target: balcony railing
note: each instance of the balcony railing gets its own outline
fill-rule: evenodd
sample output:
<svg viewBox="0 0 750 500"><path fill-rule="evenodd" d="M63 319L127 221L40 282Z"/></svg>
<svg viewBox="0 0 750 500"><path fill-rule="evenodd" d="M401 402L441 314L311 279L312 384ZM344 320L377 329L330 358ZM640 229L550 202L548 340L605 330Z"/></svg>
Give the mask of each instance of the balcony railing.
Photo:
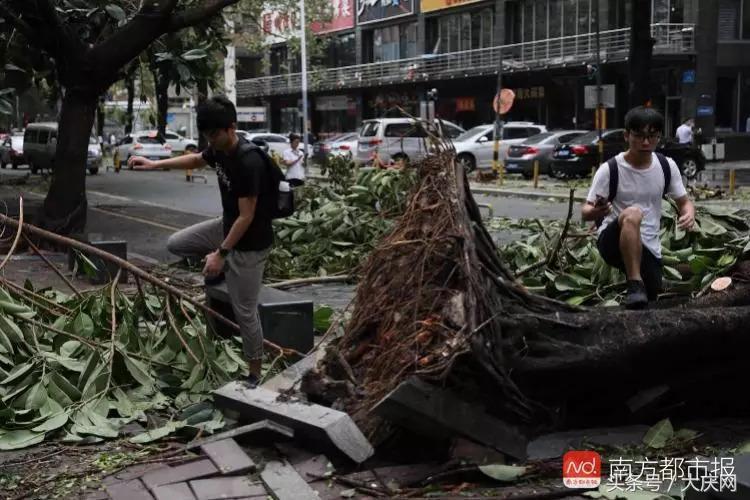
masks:
<svg viewBox="0 0 750 500"><path fill-rule="evenodd" d="M595 33L554 38L531 42L449 53L424 55L419 57L320 70L308 73L308 87L312 91L358 88L399 83L431 81L496 73L502 59L503 68L505 72L528 71L581 64L594 61L596 45ZM655 39L654 54L689 54L694 52L694 24L652 24L652 35ZM238 95L242 97L262 96L298 93L301 89L301 73L292 73L237 81ZM630 27L600 32L601 57L603 62L623 61L628 57L630 45Z"/></svg>

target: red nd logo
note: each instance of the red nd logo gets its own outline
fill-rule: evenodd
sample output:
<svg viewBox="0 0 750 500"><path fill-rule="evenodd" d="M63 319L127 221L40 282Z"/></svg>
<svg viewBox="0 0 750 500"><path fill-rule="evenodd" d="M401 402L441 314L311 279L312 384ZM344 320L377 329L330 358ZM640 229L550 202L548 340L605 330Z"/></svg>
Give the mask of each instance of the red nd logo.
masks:
<svg viewBox="0 0 750 500"><path fill-rule="evenodd" d="M591 488L598 487L601 482L601 457L596 451L568 451L563 458L563 482L566 487L573 488Z"/></svg>

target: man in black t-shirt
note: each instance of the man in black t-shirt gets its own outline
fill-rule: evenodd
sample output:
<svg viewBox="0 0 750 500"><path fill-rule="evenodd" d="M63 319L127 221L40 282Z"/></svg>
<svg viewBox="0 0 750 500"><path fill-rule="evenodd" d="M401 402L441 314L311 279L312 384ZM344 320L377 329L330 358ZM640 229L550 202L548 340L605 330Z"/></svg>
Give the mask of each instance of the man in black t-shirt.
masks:
<svg viewBox="0 0 750 500"><path fill-rule="evenodd" d="M201 153L187 154L166 160L152 161L142 157L130 157L128 166L145 169L165 168L174 169L194 169L209 166L216 170L222 200L223 216L188 227L172 235L166 245L171 253L186 257L205 257L204 275L208 281L216 281L225 275L233 310L241 331L244 353L248 363L249 376L247 382L253 386L257 385L261 372L263 347L263 334L257 310L258 295L261 287L264 265L273 242L272 211L278 186L274 186L271 171L264 158L251 148L239 147L246 141L236 134L236 108L230 101L221 95L208 100L197 107L197 127L208 141L209 147Z"/></svg>

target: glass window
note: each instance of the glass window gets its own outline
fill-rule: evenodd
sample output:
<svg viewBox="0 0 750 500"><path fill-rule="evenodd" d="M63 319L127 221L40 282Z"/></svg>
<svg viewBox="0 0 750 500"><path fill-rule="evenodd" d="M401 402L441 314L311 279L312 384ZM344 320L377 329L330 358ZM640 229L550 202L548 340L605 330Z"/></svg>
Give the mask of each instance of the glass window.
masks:
<svg viewBox="0 0 750 500"><path fill-rule="evenodd" d="M562 8L563 4L562 0L549 0L549 15L548 38L558 38L562 36L563 23Z"/></svg>
<svg viewBox="0 0 750 500"><path fill-rule="evenodd" d="M142 144L163 144L163 140L156 136L152 137L143 135L145 136L139 136L136 141Z"/></svg>
<svg viewBox="0 0 750 500"><path fill-rule="evenodd" d="M536 0L534 12L535 20L535 29L534 34L535 40L543 40L548 38L547 33L547 0Z"/></svg>
<svg viewBox="0 0 750 500"><path fill-rule="evenodd" d="M49 131L44 130L40 130L38 133L37 141L41 144L47 144L47 143L49 139Z"/></svg>
<svg viewBox="0 0 750 500"><path fill-rule="evenodd" d="M670 0L653 0L652 23L670 23Z"/></svg>
<svg viewBox="0 0 750 500"><path fill-rule="evenodd" d="M615 131L617 132L612 132L603 136L603 142L609 144L626 143L623 134L619 131Z"/></svg>
<svg viewBox="0 0 750 500"><path fill-rule="evenodd" d="M526 42L533 41L534 37L534 3L530 0L523 3L522 17L522 27L523 25L522 34L522 42Z"/></svg>
<svg viewBox="0 0 750 500"><path fill-rule="evenodd" d="M284 143L288 142L286 138L282 136L276 135L269 135L264 138L265 141L275 143Z"/></svg>
<svg viewBox="0 0 750 500"><path fill-rule="evenodd" d="M576 30L577 26L576 21L577 17L577 0L564 0L563 9L564 7L563 22L563 36L574 36L577 34Z"/></svg>
<svg viewBox="0 0 750 500"><path fill-rule="evenodd" d="M372 137L376 136L379 128L379 123L375 121L371 122L366 122L363 124L359 134L362 137Z"/></svg>
<svg viewBox="0 0 750 500"><path fill-rule="evenodd" d="M562 135L556 140L561 144L565 144L582 135L584 133L582 132L573 132L575 133L564 134L566 135Z"/></svg>
<svg viewBox="0 0 750 500"><path fill-rule="evenodd" d="M179 138L180 137L173 133L166 133L165 135L166 139L174 140L178 140Z"/></svg>
<svg viewBox="0 0 750 500"><path fill-rule="evenodd" d="M421 124L414 122L410 122L406 123L396 123L387 125L385 129L385 137L390 137L403 138L401 137L418 138L427 137L426 131L424 129Z"/></svg>
<svg viewBox="0 0 750 500"><path fill-rule="evenodd" d="M417 23L409 23L407 24L403 24L399 26L399 32L398 42L400 42L400 59L417 57L416 45L417 46Z"/></svg>
<svg viewBox="0 0 750 500"><path fill-rule="evenodd" d="M121 144L130 144L133 142L133 138L131 136L127 136L122 140Z"/></svg>
<svg viewBox="0 0 750 500"><path fill-rule="evenodd" d="M578 35L590 33L590 0L578 0Z"/></svg>
<svg viewBox="0 0 750 500"><path fill-rule="evenodd" d="M750 0L744 0L743 4L742 17L742 39L750 39Z"/></svg>
<svg viewBox="0 0 750 500"><path fill-rule="evenodd" d="M485 127L484 125L480 125L472 128L469 130L456 137L456 141L464 141L474 136L486 128Z"/></svg>
<svg viewBox="0 0 750 500"><path fill-rule="evenodd" d="M451 139L455 139L459 137L463 132L463 130L457 127L447 123L441 123L442 125L444 134Z"/></svg>
<svg viewBox="0 0 750 500"><path fill-rule="evenodd" d="M512 139L517 139L526 138L530 135L526 127L503 127L503 140Z"/></svg>
<svg viewBox="0 0 750 500"><path fill-rule="evenodd" d="M528 136L532 136L541 133L542 130L540 128L534 127L529 127L527 130Z"/></svg>
<svg viewBox="0 0 750 500"><path fill-rule="evenodd" d="M478 14L481 16L482 24L481 47L493 47L494 29L494 10L490 8L481 10Z"/></svg>
<svg viewBox="0 0 750 500"><path fill-rule="evenodd" d="M740 0L720 0L719 6L718 35L720 40L734 40L739 38L739 26Z"/></svg>
<svg viewBox="0 0 750 500"><path fill-rule="evenodd" d="M522 144L529 145L534 144L538 144L553 136L554 134L550 132L540 133L532 136L525 140Z"/></svg>

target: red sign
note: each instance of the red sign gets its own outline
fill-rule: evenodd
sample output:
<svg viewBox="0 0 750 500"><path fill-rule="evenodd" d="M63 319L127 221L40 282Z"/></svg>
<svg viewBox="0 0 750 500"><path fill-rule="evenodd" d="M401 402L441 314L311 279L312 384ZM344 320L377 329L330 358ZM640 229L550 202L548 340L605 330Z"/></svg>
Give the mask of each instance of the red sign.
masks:
<svg viewBox="0 0 750 500"><path fill-rule="evenodd" d="M315 33L327 33L354 28L355 13L354 10L354 0L331 0L332 16L331 21L322 23L318 22L314 22L310 24L311 30Z"/></svg>
<svg viewBox="0 0 750 500"><path fill-rule="evenodd" d="M566 487L573 488L597 488L601 482L601 456L596 451L570 451L565 453L563 460L563 482Z"/></svg>
<svg viewBox="0 0 750 500"><path fill-rule="evenodd" d="M493 101L493 109L499 114L506 114L511 108L513 104L515 97L515 93L510 89L504 88L495 97Z"/></svg>
<svg viewBox="0 0 750 500"><path fill-rule="evenodd" d="M471 111L475 111L475 97L461 97L456 99L456 112Z"/></svg>

